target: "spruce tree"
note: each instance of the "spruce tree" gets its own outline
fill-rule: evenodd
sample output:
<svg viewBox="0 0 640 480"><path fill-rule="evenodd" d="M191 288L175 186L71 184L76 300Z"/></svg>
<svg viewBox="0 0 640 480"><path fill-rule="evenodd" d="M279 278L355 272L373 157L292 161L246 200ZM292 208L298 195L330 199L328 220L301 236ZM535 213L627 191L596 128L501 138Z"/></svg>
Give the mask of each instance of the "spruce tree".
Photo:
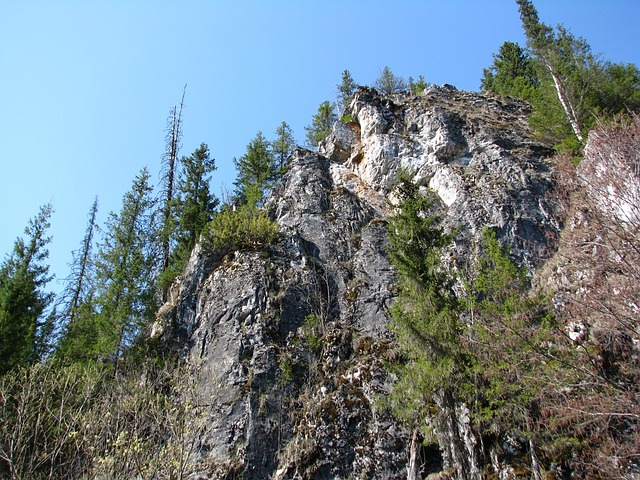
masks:
<svg viewBox="0 0 640 480"><path fill-rule="evenodd" d="M178 247L189 252L193 249L203 228L211 221L219 201L210 191L209 175L216 170L215 159L211 158L207 144L203 143L190 156L181 158L182 169L178 184L179 197L177 202L178 208Z"/></svg>
<svg viewBox="0 0 640 480"><path fill-rule="evenodd" d="M445 233L438 224L433 195L421 193L419 188L406 173L400 176L395 192L399 200L395 215L390 218L388 228L390 261L397 271L399 292L392 310L393 326L401 345L409 360L399 372L399 383L394 395L396 411L403 417L409 418L417 414L426 415L426 410L437 402L436 393L453 388L452 380L461 361L457 345L460 326L458 318L459 304L453 290L454 281L442 266L441 257L443 249L452 241L452 236Z"/></svg>
<svg viewBox="0 0 640 480"><path fill-rule="evenodd" d="M133 341L142 327L155 310L154 293L155 289L154 278L157 257L154 227L152 189L149 184L150 175L145 167L134 180L131 190L124 195L121 209L118 214L111 212L106 224L96 263L96 282L98 287L96 302L98 311L96 328L98 332L94 350L97 357L115 359L116 363L124 351Z"/></svg>
<svg viewBox="0 0 640 480"><path fill-rule="evenodd" d="M236 199L239 204L246 204L254 207L262 205L270 188L277 177L277 166L271 148L271 144L267 141L262 132L258 132L255 138L248 144L246 153L238 159L234 158L234 162L237 172L235 195Z"/></svg>
<svg viewBox="0 0 640 480"><path fill-rule="evenodd" d="M29 221L25 229L26 241L20 237L15 241L13 250L0 267L0 375L17 366L32 363L39 360L48 349L53 317L43 317L43 313L53 300L53 294L44 290L51 278L48 273L49 266L45 262L48 256L48 251L46 247L50 240L46 233L50 226L51 204L42 206L37 215Z"/></svg>
<svg viewBox="0 0 640 480"><path fill-rule="evenodd" d="M492 91L501 95L515 97L530 101L533 99L538 85L538 76L534 62L518 44L513 42L504 42L501 46L498 53L493 55L494 60L491 67L483 70L483 77L481 81L481 91Z"/></svg>

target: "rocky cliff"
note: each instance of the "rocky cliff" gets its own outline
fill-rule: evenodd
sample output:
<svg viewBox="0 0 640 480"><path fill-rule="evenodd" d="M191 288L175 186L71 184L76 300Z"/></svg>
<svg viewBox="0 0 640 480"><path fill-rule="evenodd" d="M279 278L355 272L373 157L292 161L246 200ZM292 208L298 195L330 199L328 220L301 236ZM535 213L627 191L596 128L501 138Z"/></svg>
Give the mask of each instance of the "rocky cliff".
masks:
<svg viewBox="0 0 640 480"><path fill-rule="evenodd" d="M471 264L483 227L493 227L520 263L534 270L558 231L547 194L552 184L545 159L552 152L532 139L527 123L527 105L516 101L443 87L430 87L421 95L380 96L372 89L360 88L327 141L316 152L295 149L282 184L273 191L265 207L281 229L278 241L264 252L235 252L220 261L199 245L193 253L184 276L172 289L172 301L162 309L153 333L198 368L199 399L206 406L205 424L198 436L201 478L407 478L408 464L418 461L422 473L437 472L454 459L450 451L425 448L417 458L411 435L384 408L384 398L394 382L386 367L398 354L388 327L388 310L394 299L394 275L386 254L386 224L394 179L402 169L412 170L420 183L438 193L445 227L458 232L448 260L453 269ZM452 433L451 442L472 441ZM457 431L464 432L464 419L457 419Z"/></svg>

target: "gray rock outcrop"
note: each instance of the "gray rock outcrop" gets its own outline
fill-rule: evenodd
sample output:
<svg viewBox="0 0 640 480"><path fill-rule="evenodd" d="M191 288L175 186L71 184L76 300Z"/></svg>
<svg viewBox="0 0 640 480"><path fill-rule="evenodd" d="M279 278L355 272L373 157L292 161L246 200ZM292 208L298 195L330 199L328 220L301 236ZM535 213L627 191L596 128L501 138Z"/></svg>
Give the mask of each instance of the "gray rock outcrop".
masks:
<svg viewBox="0 0 640 480"><path fill-rule="evenodd" d="M388 310L394 298L394 274L386 254L386 224L394 179L402 169L412 170L423 187L433 189L440 199L445 227L458 229L457 241L451 252L453 266L471 264L483 227L493 227L502 241L512 246L514 257L532 271L548 247L548 232L558 232L546 194L551 184L545 159L551 151L532 140L526 120L527 106L520 102L433 86L420 96L404 95L383 98L373 90L360 87L345 113L348 123L339 123L317 152L295 149L283 182L272 193L265 207L281 229L278 241L265 252L236 252L217 262L200 246L195 249L181 281L173 286L171 303L163 307L155 331L165 346L176 351L199 368L199 397L208 406L206 426L197 440L201 467L198 478L406 478L412 437L381 405L394 380L385 367L397 354L389 327ZM447 452L429 451L421 472L438 471L448 460Z"/></svg>

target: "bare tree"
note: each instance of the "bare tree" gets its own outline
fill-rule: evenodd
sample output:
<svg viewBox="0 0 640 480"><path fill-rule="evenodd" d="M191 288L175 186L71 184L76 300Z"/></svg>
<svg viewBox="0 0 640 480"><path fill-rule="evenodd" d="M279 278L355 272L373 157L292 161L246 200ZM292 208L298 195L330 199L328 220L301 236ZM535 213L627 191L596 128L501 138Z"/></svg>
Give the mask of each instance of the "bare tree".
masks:
<svg viewBox="0 0 640 480"><path fill-rule="evenodd" d="M182 135L182 113L186 89L185 85L179 106L174 106L171 110L167 122L166 150L162 160L162 177L163 191L162 212L162 244L161 273L168 269L171 250L172 216L172 202L174 197L177 163Z"/></svg>

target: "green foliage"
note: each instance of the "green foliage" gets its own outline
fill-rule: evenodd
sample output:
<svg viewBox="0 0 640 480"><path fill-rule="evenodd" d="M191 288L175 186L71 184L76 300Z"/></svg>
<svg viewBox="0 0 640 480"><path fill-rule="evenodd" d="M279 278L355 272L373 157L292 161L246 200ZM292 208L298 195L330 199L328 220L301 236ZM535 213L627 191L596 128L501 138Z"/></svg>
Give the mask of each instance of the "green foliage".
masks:
<svg viewBox="0 0 640 480"><path fill-rule="evenodd" d="M207 145L203 142L197 150L190 156L181 158L182 170L178 182L178 195L176 203L176 208L178 212L178 247L190 252L195 245L202 230L212 219L219 200L210 192L209 183L209 174L216 170L215 161L211 156Z"/></svg>
<svg viewBox="0 0 640 480"><path fill-rule="evenodd" d="M246 153L238 159L234 158L234 162L237 172L237 178L234 184L236 186L235 195L237 202L241 204L246 204L253 207L262 205L268 191L278 177L278 167L269 143L260 131L255 138L248 144Z"/></svg>
<svg viewBox="0 0 640 480"><path fill-rule="evenodd" d="M352 114L347 114L340 118L340 121L343 123L349 123L353 122L354 119Z"/></svg>
<svg viewBox="0 0 640 480"><path fill-rule="evenodd" d="M407 360L398 371L399 380L392 396L392 404L397 414L406 419L424 418L429 416L430 408L437 403L435 396L441 392L448 392L454 387L459 368L465 363L462 353L458 347L458 342L461 326L458 316L459 305L453 291L453 280L442 266L441 257L444 249L453 239L452 235L446 234L438 225L433 196L423 194L407 173L400 176L396 191L399 202L388 226L389 246L388 250L391 262L398 272L399 293L391 312L393 320L392 326Z"/></svg>
<svg viewBox="0 0 640 480"><path fill-rule="evenodd" d="M403 78L398 76L394 75L389 67L385 66L374 83L374 88L384 95L388 95L401 92L407 90L407 85Z"/></svg>
<svg viewBox="0 0 640 480"><path fill-rule="evenodd" d="M284 120L276 130L276 139L271 144L272 152L274 156L277 174L276 175L276 179L280 179L286 172L288 166L287 162L295 144L295 142L292 129Z"/></svg>
<svg viewBox="0 0 640 480"><path fill-rule="evenodd" d="M320 316L314 314L310 314L305 317L302 328L302 332L309 348L312 352L317 353L322 349L323 327L322 320Z"/></svg>
<svg viewBox="0 0 640 480"><path fill-rule="evenodd" d="M391 310L392 326L403 354L403 360L395 366L398 379L389 401L395 414L421 430L426 439L434 439L440 426L451 421L455 405L466 405L471 412L472 430L480 437L491 435L498 438L507 433L528 436L532 441L543 435L537 408L549 373L557 370L559 364L549 354L555 320L548 315L545 297L528 293L530 286L526 270L516 267L491 230L485 232L479 260L472 278L456 278L442 261L444 250L452 241L454 236L445 233L439 225L432 197L421 192L408 175L402 174L396 190L399 201L394 216L389 219L389 257L398 274L398 296ZM465 294L458 298L454 292L454 284L463 285Z"/></svg>
<svg viewBox="0 0 640 480"><path fill-rule="evenodd" d="M211 193L209 175L216 170L215 161L211 156L207 144L203 143L189 156L180 158L180 168L177 172L175 195L170 204L171 213L168 232L172 246L169 261L164 269L160 273L157 280L158 289L165 293L177 276L181 274L192 250L204 228L212 219L220 201Z"/></svg>
<svg viewBox="0 0 640 480"><path fill-rule="evenodd" d="M205 427L205 410L199 406L196 386L193 381L197 376L191 368L149 360L131 369L123 369L118 376L113 376L113 369L105 363L72 363L48 362L14 370L0 379L0 477L37 479L54 478L183 478L195 470L197 437Z"/></svg>
<svg viewBox="0 0 640 480"><path fill-rule="evenodd" d="M120 214L111 212L107 221L96 262L96 277L97 289L96 304L97 314L93 319L94 324L89 328L97 330L98 334L94 341L91 356L95 358L113 358L117 361L126 347L132 343L141 328L154 312L156 307L154 296L155 291L154 272L156 264L156 252L153 246L156 232L152 230L154 201L151 196L152 189L149 183L150 174L144 168L134 180L131 190L124 195Z"/></svg>
<svg viewBox="0 0 640 480"><path fill-rule="evenodd" d="M409 76L408 83L409 91L415 95L419 95L427 88L428 84L425 80L423 75L419 75L417 82L414 82L413 78Z"/></svg>
<svg viewBox="0 0 640 480"><path fill-rule="evenodd" d="M51 278L48 274L48 266L44 263L48 256L48 251L46 247L51 239L45 235L50 225L49 220L53 210L51 205L47 204L40 208L39 213L30 221L25 229L27 240L19 238L15 241L13 251L0 267L0 374L4 374L16 366L28 364L37 361L48 353L53 317L43 317L43 313L53 300L53 294L45 292L44 288Z"/></svg>
<svg viewBox="0 0 640 480"><path fill-rule="evenodd" d="M227 208L218 213L207 227L203 233L203 241L205 246L215 252L218 256L222 257L232 252L242 250L260 250L273 243L278 236L278 228L276 223L269 218L266 212L244 205L234 209Z"/></svg>
<svg viewBox="0 0 640 480"><path fill-rule="evenodd" d="M310 148L317 147L317 145L328 137L332 130L333 126L338 119L337 115L335 112L335 105L328 101L324 101L319 105L317 113L313 116L311 125L305 127L306 135L306 143Z"/></svg>
<svg viewBox="0 0 640 480"><path fill-rule="evenodd" d="M294 381L296 376L296 365L293 359L288 355L283 355L280 359L278 366L280 371L279 381L282 386L286 386Z"/></svg>
<svg viewBox="0 0 640 480"><path fill-rule="evenodd" d="M466 307L469 318L464 340L465 347L474 359L471 380L467 385L467 402L474 407L472 412L479 428L485 433L516 432L520 434L532 434L531 428L535 421L537 400L545 387L544 371L557 366L541 346L552 342L553 317L547 315L546 299L540 295L529 294L530 284L526 269L517 267L510 259L508 250L501 246L494 232L488 229L483 232L482 253L476 266L477 272L474 279L466 283Z"/></svg>
<svg viewBox="0 0 640 480"><path fill-rule="evenodd" d="M580 144L584 143L585 132L594 125L595 113L605 112L609 115L640 108L640 77L635 66L604 62L592 52L587 40L575 36L560 24L555 30L540 21L535 7L530 0L516 0L532 59L536 63L539 86L532 96L528 87L521 91L522 81L508 83L509 94L517 95L531 102L534 107L532 123L543 136L555 143L560 143L569 135L574 135ZM490 86L494 81L491 70L483 82ZM519 76L512 79L524 78Z"/></svg>
<svg viewBox="0 0 640 480"><path fill-rule="evenodd" d="M510 42L506 42L501 45L498 53L493 56L494 60L492 66L488 69L483 69L483 77L481 81L481 87L482 91L492 91L502 95L515 97L530 101L534 97L535 91L538 85L538 77L534 62L517 43Z"/></svg>
<svg viewBox="0 0 640 480"><path fill-rule="evenodd" d="M89 220L84 238L80 249L73 254L73 260L70 274L65 281L65 287L62 294L60 304L61 310L58 317L58 321L63 331L57 347L57 354L67 359L81 359L86 355L87 347L93 342L97 332L89 326L93 323L89 320L95 315L95 271L92 252L93 248L93 237L97 229L96 218L98 206L98 202L96 197L89 213Z"/></svg>
<svg viewBox="0 0 640 480"><path fill-rule="evenodd" d="M345 69L342 74L342 82L337 87L338 92L337 99L337 108L338 112L342 112L346 107L350 101L355 91L357 86L351 75L350 71Z"/></svg>

